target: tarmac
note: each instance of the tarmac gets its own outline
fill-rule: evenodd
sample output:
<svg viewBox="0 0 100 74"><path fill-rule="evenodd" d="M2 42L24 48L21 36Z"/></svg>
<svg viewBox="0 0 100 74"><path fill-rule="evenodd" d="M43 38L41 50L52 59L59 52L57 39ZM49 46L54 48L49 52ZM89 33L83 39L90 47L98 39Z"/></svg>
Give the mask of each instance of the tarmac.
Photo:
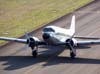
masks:
<svg viewBox="0 0 100 74"><path fill-rule="evenodd" d="M4 46L0 47L0 74L100 74L100 45L94 45L90 47L84 48L77 48L77 54L76 58L72 60L69 55L69 50L67 50L61 47L49 47L48 49L44 48L39 48L38 55L38 57L37 58L33 58L31 54L31 49L26 47L24 44L16 43L13 42ZM68 29L69 28L72 16L72 15L76 15L76 31L75 35L78 36L87 36L100 37L100 0L96 0L96 1L88 5L77 10L55 22L53 22L47 25L55 25L64 28ZM33 32L33 36L35 36L41 39L42 39L42 33L41 35L42 28L40 29L34 33Z"/></svg>

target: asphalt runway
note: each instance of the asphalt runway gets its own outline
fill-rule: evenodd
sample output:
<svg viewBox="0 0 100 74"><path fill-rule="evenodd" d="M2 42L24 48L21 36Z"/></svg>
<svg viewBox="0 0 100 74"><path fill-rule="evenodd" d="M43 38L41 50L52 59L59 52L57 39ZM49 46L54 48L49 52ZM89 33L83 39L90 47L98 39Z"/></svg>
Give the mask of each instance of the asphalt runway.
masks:
<svg viewBox="0 0 100 74"><path fill-rule="evenodd" d="M11 43L5 46L1 47L0 48L0 74L35 74L100 74L100 45L91 46L91 48L85 48L87 49L79 48L77 50L77 54L76 59L73 60L69 58L69 50L61 50L64 48L56 47L49 47L49 49L41 48L39 48L39 55L37 59L32 58L31 53L31 49L26 47L24 44L15 43ZM66 28L66 29L69 28L71 19L71 17L74 13L76 16L76 35L79 36L89 36L100 37L100 0L98 0L93 3L92 3L85 7L81 8L80 9L65 17L55 22L53 22L49 25L54 25ZM43 29L40 29L40 30L34 33L33 35L41 39L41 30Z"/></svg>

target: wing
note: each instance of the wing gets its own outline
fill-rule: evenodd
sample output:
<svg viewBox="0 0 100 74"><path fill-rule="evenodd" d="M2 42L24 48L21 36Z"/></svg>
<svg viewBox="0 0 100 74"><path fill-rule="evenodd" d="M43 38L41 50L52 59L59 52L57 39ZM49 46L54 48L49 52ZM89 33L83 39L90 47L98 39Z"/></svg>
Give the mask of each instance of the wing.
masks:
<svg viewBox="0 0 100 74"><path fill-rule="evenodd" d="M82 41L77 41L77 45L91 45L96 44L100 44L100 39L98 40L94 40Z"/></svg>
<svg viewBox="0 0 100 74"><path fill-rule="evenodd" d="M0 37L0 40L9 41L11 41L21 43L28 44L27 41L27 39L23 39L13 38L4 37ZM33 37L35 41L38 45L47 45L47 43L43 41L39 41L34 37Z"/></svg>
<svg viewBox="0 0 100 74"><path fill-rule="evenodd" d="M11 41L22 43L26 43L25 44L27 43L27 39L23 39L13 38L4 37L0 37L0 40Z"/></svg>
<svg viewBox="0 0 100 74"><path fill-rule="evenodd" d="M100 39L98 40L91 40L79 41L76 42L77 46L84 45L91 45L100 44ZM66 45L66 42L61 42L54 44L57 46L62 45Z"/></svg>

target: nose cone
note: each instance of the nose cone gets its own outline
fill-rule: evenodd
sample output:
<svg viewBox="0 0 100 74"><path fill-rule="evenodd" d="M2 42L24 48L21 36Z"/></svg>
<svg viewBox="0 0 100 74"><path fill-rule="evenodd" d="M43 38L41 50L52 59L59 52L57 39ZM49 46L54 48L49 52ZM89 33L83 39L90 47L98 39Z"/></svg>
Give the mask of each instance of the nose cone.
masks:
<svg viewBox="0 0 100 74"><path fill-rule="evenodd" d="M43 39L45 39L45 40L50 38L50 35L48 33L44 33L43 35Z"/></svg>

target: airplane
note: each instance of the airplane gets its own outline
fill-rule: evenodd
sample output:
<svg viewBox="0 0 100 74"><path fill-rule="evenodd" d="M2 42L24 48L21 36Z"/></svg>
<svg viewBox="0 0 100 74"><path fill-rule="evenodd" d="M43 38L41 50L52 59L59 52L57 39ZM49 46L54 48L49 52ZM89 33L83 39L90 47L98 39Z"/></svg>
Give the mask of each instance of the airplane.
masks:
<svg viewBox="0 0 100 74"><path fill-rule="evenodd" d="M71 25L69 29L67 29L55 26L47 26L43 28L42 35L43 40L40 40L36 37L32 37L27 33L25 34L26 38L24 39L14 38L4 37L0 37L0 40L11 41L22 43L27 44L32 50L32 55L35 59L37 57L38 53L38 47L41 46L51 46L49 45L54 46L59 46L63 47L63 46L67 48L69 48L70 52L70 58L73 59L76 57L76 48L74 47L83 46L84 46L96 44L100 44L100 40L99 38L91 37L75 37L75 15L72 16ZM75 38L91 39L97 39L95 40L84 40L86 41L83 40L79 41Z"/></svg>

